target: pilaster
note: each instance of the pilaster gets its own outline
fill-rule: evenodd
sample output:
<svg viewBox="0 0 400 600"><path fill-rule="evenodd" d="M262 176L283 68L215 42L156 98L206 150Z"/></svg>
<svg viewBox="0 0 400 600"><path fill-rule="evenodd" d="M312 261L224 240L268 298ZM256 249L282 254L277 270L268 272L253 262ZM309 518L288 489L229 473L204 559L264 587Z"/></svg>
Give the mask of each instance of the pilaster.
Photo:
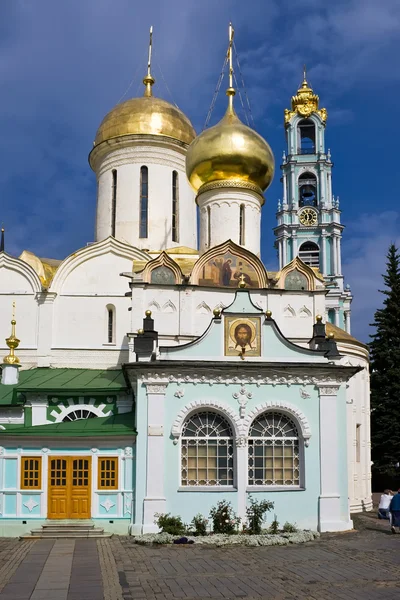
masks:
<svg viewBox="0 0 400 600"><path fill-rule="evenodd" d="M146 454L147 462L146 487L143 511L143 533L153 533L158 531L158 527L154 522L156 513L166 513L166 500L164 486L165 469L164 448L164 423L165 399L167 384L146 384L147 402L147 450Z"/></svg>
<svg viewBox="0 0 400 600"><path fill-rule="evenodd" d="M342 516L341 503L341 497L339 477L340 463L339 455L338 416L338 400L337 395L341 384L318 384L320 411L320 485L319 508L319 528L320 532L348 530L353 527L347 510L347 517ZM346 492L346 501L348 504L348 496Z"/></svg>
<svg viewBox="0 0 400 600"><path fill-rule="evenodd" d="M53 332L53 316L54 304L57 294L45 291L47 292L40 292L36 294L36 299L39 307L38 324L37 357L37 367L50 367L50 362Z"/></svg>

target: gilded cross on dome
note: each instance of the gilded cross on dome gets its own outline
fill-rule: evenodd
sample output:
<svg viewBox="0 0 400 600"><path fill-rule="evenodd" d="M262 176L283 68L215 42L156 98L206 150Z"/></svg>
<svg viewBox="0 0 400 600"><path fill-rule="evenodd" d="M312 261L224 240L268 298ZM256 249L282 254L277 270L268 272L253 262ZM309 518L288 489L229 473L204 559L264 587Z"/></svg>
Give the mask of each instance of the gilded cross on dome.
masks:
<svg viewBox="0 0 400 600"><path fill-rule="evenodd" d="M306 67L304 64L303 73L303 81L295 96L292 97L291 104L291 110L285 109L284 114L285 124L287 124L296 113L305 118L308 118L311 114L316 113L320 116L321 120L325 123L327 119L327 110L324 108L319 109L319 96L313 93L313 91L306 78Z"/></svg>

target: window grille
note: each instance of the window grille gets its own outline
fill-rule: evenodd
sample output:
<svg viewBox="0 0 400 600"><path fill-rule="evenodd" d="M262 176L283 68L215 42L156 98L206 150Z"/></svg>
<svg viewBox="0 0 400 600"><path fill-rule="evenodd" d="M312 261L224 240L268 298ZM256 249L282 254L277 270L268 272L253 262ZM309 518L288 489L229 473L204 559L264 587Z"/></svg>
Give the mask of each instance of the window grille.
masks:
<svg viewBox="0 0 400 600"><path fill-rule="evenodd" d="M299 251L299 257L303 262L311 267L319 268L319 259L320 251L318 245L313 242L305 242L300 246Z"/></svg>
<svg viewBox="0 0 400 600"><path fill-rule="evenodd" d="M178 216L179 188L178 174L177 171L173 171L172 176L172 242L179 242L178 229L179 225Z"/></svg>
<svg viewBox="0 0 400 600"><path fill-rule="evenodd" d="M83 419L95 418L97 415L89 409L81 408L77 408L69 413L64 417L63 422L78 420Z"/></svg>
<svg viewBox="0 0 400 600"><path fill-rule="evenodd" d="M184 423L181 441L181 486L222 486L233 485L233 435L231 427L227 420L217 413L205 411L193 415Z"/></svg>
<svg viewBox="0 0 400 600"><path fill-rule="evenodd" d="M98 463L98 489L118 489L118 458L107 458L99 458Z"/></svg>
<svg viewBox="0 0 400 600"><path fill-rule="evenodd" d="M114 238L115 237L116 229L116 211L117 189L117 170L113 170L112 173L112 196L111 219L111 234Z"/></svg>
<svg viewBox="0 0 400 600"><path fill-rule="evenodd" d="M141 167L140 188L140 225L139 238L148 238L148 169L145 165Z"/></svg>
<svg viewBox="0 0 400 600"><path fill-rule="evenodd" d="M42 461L41 457L23 457L21 460L21 489L41 489L41 469Z"/></svg>
<svg viewBox="0 0 400 600"><path fill-rule="evenodd" d="M297 427L293 420L281 413L275 412L265 412L255 419L250 428L248 444L248 479L249 485L266 486L300 486L300 470L299 437Z"/></svg>

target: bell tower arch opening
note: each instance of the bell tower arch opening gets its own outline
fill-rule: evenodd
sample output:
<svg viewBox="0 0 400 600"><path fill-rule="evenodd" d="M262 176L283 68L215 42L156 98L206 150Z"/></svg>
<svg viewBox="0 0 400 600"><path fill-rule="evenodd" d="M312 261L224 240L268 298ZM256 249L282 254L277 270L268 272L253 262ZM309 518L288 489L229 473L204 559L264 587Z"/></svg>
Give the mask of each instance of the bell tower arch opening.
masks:
<svg viewBox="0 0 400 600"><path fill-rule="evenodd" d="M316 135L315 126L314 122L310 119L304 119L298 122L298 154L303 155L311 154L315 154L316 146Z"/></svg>
<svg viewBox="0 0 400 600"><path fill-rule="evenodd" d="M299 176L298 182L299 194L299 207L310 206L318 206L317 191L317 181L316 177L313 173L307 172Z"/></svg>
<svg viewBox="0 0 400 600"><path fill-rule="evenodd" d="M299 249L299 257L303 262L311 267L319 268L320 264L320 251L319 247L316 243L309 241L302 243Z"/></svg>

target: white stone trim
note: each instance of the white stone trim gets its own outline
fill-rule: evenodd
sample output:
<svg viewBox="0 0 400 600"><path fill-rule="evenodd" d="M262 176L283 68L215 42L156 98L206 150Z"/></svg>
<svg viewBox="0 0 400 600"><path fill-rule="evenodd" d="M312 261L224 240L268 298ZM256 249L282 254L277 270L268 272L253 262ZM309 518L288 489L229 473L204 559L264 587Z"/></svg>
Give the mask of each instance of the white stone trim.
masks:
<svg viewBox="0 0 400 600"><path fill-rule="evenodd" d="M229 405L214 399L205 399L192 402L180 410L171 428L171 435L178 439L181 435L183 425L187 417L193 412L200 409L209 409L207 408L215 409L223 414L223 415L228 417L234 429L234 437L239 437L245 433L238 413L233 410Z"/></svg>
<svg viewBox="0 0 400 600"><path fill-rule="evenodd" d="M265 411L276 410L288 413L293 418L294 418L300 427L302 437L306 446L308 447L311 436L311 430L308 419L306 417L297 407L289 403L281 401L268 401L254 408L244 420L243 425L247 436L251 424L253 420Z"/></svg>

